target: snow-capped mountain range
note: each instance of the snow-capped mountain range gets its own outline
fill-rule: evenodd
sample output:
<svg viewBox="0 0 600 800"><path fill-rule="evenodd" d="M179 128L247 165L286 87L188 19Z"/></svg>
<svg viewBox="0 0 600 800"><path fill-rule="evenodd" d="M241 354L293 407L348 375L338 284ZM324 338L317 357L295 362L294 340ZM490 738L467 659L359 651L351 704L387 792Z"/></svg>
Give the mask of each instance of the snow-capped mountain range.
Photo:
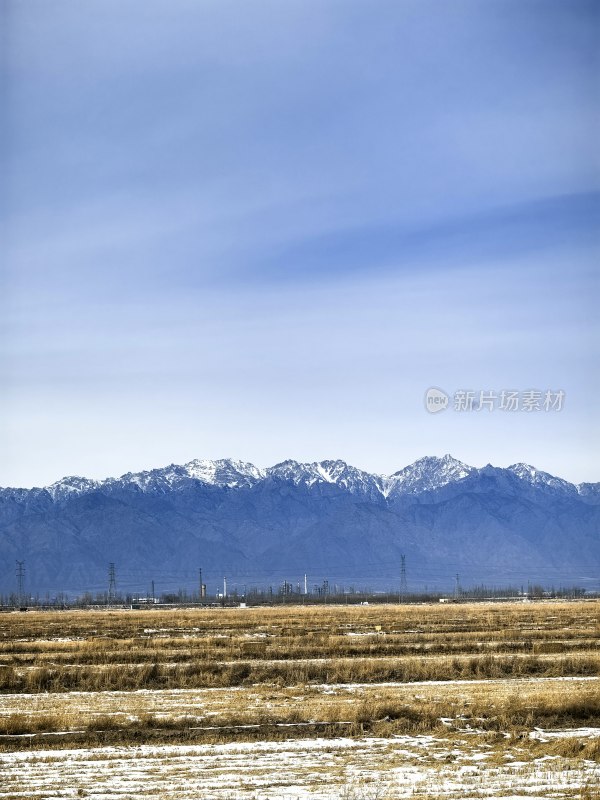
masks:
<svg viewBox="0 0 600 800"><path fill-rule="evenodd" d="M447 456L427 456L388 476L368 473L337 459L306 463L289 460L265 469L237 460L199 460L99 481L69 476L43 489L0 489L0 594L15 590L15 560L25 561L29 588L36 591L98 591L106 588L107 563L116 563L122 587L143 592L151 579L163 590L195 585L199 566L209 581L225 574L233 580L264 585L285 579L294 582L307 571L314 578L384 589L397 581L401 554L406 560L410 587L449 586L458 571L464 583L519 584L529 581L600 588L600 483L574 484L523 463L500 469L491 465L478 469Z"/></svg>
<svg viewBox="0 0 600 800"><path fill-rule="evenodd" d="M39 491L47 491L55 501L72 495L118 488L135 487L142 491L168 491L186 486L191 481L222 488L248 488L272 479L309 487L321 484L332 484L355 495L386 498L430 492L472 476L496 469L488 465L481 470L466 464L447 454L442 457L426 456L388 476L370 473L352 466L341 460L328 460L304 463L290 459L263 470L248 462L230 459L209 460L195 459L183 465L172 464L166 467L135 473L127 473L118 478L108 478L100 481L77 476L65 477ZM523 463L516 463L503 470L532 487L589 496L599 484L573 484Z"/></svg>

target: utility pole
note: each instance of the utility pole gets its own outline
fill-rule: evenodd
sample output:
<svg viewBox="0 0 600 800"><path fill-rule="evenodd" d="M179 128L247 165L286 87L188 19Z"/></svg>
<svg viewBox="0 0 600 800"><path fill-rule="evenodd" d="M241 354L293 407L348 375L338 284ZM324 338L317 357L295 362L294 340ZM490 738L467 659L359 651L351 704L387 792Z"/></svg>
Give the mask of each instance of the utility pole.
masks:
<svg viewBox="0 0 600 800"><path fill-rule="evenodd" d="M454 593L455 599L458 599L460 592L459 574L457 573L455 576L455 591Z"/></svg>
<svg viewBox="0 0 600 800"><path fill-rule="evenodd" d="M151 595L152 603L154 603L155 599L155 589L154 580L152 580L151 583Z"/></svg>
<svg viewBox="0 0 600 800"><path fill-rule="evenodd" d="M24 586L25 562L17 560L16 563L17 567L16 569L16 573L18 585L18 602L20 608L24 605Z"/></svg>
<svg viewBox="0 0 600 800"><path fill-rule="evenodd" d="M110 562L108 571L109 577L109 585L107 601L110 606L115 600L116 589L115 566L114 562Z"/></svg>
<svg viewBox="0 0 600 800"><path fill-rule="evenodd" d="M400 587L400 602L403 602L407 593L406 569L405 554L401 554L401 564Z"/></svg>

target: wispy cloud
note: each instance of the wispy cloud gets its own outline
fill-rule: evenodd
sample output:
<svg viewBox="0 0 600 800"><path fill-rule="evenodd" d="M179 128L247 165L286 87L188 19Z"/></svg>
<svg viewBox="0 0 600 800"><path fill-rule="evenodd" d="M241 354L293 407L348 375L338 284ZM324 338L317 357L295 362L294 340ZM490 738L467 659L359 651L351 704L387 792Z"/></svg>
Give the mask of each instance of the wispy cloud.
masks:
<svg viewBox="0 0 600 800"><path fill-rule="evenodd" d="M237 455L266 464L294 454L346 456L367 468L390 470L432 449L439 435L444 453L465 439L461 424L432 426L422 412L420 395L423 382L546 381L569 390L577 412L550 435L531 434L531 460L550 468L559 449L568 450L573 475L591 461L587 436L595 418L589 401L595 337L593 273L598 251L599 182L597 97L598 3L581 0L500 0L337 2L90 0L86 3L7 0L1 7L5 41L2 82L9 112L2 142L4 259L1 364L6 392L3 418L6 456L0 483L45 482L64 472L110 473L196 455ZM513 434L495 424L473 439L470 461L487 461L510 448Z"/></svg>

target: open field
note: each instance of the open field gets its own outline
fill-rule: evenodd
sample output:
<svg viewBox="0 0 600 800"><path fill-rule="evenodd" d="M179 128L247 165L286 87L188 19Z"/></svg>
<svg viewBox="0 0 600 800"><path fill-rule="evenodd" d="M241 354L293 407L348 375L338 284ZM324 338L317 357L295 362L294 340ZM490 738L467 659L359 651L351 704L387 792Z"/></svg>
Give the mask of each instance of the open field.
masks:
<svg viewBox="0 0 600 800"><path fill-rule="evenodd" d="M85 743L155 740L215 741L263 738L266 732L271 738L305 737L308 729L321 735L374 733L378 735L411 734L435 731L462 731L469 728L482 732L510 733L521 736L536 727L552 727L568 725L600 725L599 691L600 682L597 678L539 679L427 682L400 684L333 684L281 687L270 685L191 690L140 690L132 692L56 693L3 696L0 713L0 742L32 744L43 738L43 744L79 741Z"/></svg>
<svg viewBox="0 0 600 800"><path fill-rule="evenodd" d="M161 798L285 798L516 797L600 798L600 667L598 602L416 606L300 607L245 609L43 612L0 615L0 797L135 797L142 793Z"/></svg>
<svg viewBox="0 0 600 800"><path fill-rule="evenodd" d="M571 675L598 675L598 607L597 603L559 603L426 606L342 606L207 610L76 612L13 614L0 615L0 692L87 691L150 688L204 688L272 682L282 685L327 682L372 682Z"/></svg>
<svg viewBox="0 0 600 800"><path fill-rule="evenodd" d="M470 798L574 798L597 800L600 777L600 766L592 761L548 754L543 742L514 743L503 748L468 737L422 736L416 737L308 739L294 741L201 745L111 747L28 753L0 754L0 766L3 776L0 798L33 798L82 797L97 799L149 796L179 800L206 798L213 800L271 800L282 797L291 800L365 800L447 798L459 800ZM548 738L553 746L559 737Z"/></svg>

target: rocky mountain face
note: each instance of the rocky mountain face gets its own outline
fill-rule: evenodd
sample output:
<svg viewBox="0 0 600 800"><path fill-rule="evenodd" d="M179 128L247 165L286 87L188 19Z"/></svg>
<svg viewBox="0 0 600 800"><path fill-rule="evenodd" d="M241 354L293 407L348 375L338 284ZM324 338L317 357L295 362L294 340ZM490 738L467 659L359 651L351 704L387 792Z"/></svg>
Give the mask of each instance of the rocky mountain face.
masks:
<svg viewBox="0 0 600 800"><path fill-rule="evenodd" d="M0 490L0 591L7 594L15 590L15 559L25 561L28 593L105 591L109 561L116 565L118 590L144 593L153 580L158 591L196 588L199 567L212 594L227 575L230 587L302 582L306 572L310 586L324 582L376 589L398 588L401 554L405 555L408 590L450 588L458 572L461 584L518 585L530 582L597 589L600 581L600 483L575 485L521 463L502 470L489 465L479 470L448 456L423 458L390 476L372 475L338 460L309 463L286 461L264 470L245 462L230 460L201 460L100 481L68 476L46 488Z"/></svg>

